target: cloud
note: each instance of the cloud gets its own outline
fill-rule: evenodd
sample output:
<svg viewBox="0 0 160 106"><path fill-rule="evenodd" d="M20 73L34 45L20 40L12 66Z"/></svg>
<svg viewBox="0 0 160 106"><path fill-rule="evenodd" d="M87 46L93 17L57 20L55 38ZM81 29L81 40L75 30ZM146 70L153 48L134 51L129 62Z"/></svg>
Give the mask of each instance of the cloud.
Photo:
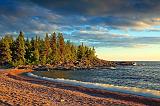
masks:
<svg viewBox="0 0 160 106"><path fill-rule="evenodd" d="M107 26L114 29L129 30L144 30L151 27L156 25L160 25L160 22L158 21L160 12L160 8L159 6L160 2L157 0L140 0L142 1L136 0L125 0L121 1L113 0L112 1L108 0L92 0L92 2L91 2L87 0L79 0L78 3L74 0L67 1L65 0L57 1L59 0L22 0L24 1L18 0L13 1L9 0L4 0L6 1L1 1L0 6L1 10L0 11L0 17L7 16L9 19L11 24L13 22L18 22L19 20L28 18L33 17L31 18L39 20L43 23L49 24L55 24L61 26L67 25L71 26L86 25L92 25ZM29 21L32 19L28 20Z"/></svg>
<svg viewBox="0 0 160 106"><path fill-rule="evenodd" d="M130 25L128 26L131 27L133 26L135 29L136 25L138 28L143 27L150 27L148 26L156 23L158 22L153 22L152 18L153 19L157 19L155 18L159 17L160 11L159 12L160 8L159 6L160 2L156 0L140 0L142 1L136 0L125 0L121 1L113 0L112 1L108 0L104 0L98 1L100 0L94 0L91 2L87 0L80 0L79 3L78 3L73 0L69 1L70 2L64 0L58 1L52 1L52 2L49 0L47 2L42 1L40 2L36 0L32 0L32 2L37 4L41 6L49 9L54 12L64 15L71 16L77 15L84 16L86 17L81 19L84 19L90 21L93 23L98 24L112 25L115 27L117 26L126 27L126 25ZM97 17L98 15L98 18L89 18L92 17Z"/></svg>
<svg viewBox="0 0 160 106"><path fill-rule="evenodd" d="M17 32L17 33L21 30L25 32L29 35L27 36L34 36L35 34L39 34L41 35L47 33L45 32L50 32L55 30L55 32L58 28L57 24L56 24L61 17L60 15L50 12L49 10L35 5L35 4L28 2L22 2L6 0L7 1L2 2L2 4L0 4L0 9L1 7L0 14L0 31L3 35L8 32ZM4 5L6 6L3 6ZM52 21L49 21L50 20Z"/></svg>
<svg viewBox="0 0 160 106"><path fill-rule="evenodd" d="M160 28L156 28L150 27L152 28L147 28L146 31L151 32L160 32Z"/></svg>
<svg viewBox="0 0 160 106"><path fill-rule="evenodd" d="M132 48L141 48L139 49L149 47L151 45L141 44L136 44L132 46L134 47Z"/></svg>
<svg viewBox="0 0 160 106"><path fill-rule="evenodd" d="M160 43L160 37L135 37L131 36L128 34L114 33L109 31L105 29L100 29L95 26L96 27L91 26L91 28L86 28L88 30L85 30L85 27L83 30L76 30L71 33L68 35L66 34L64 34L67 39L72 39L72 43L73 42L77 44L80 44L82 42L87 45L91 46L100 47L130 47L134 48L151 47L149 46L155 44L159 45ZM72 36L68 36L70 35L71 35Z"/></svg>
<svg viewBox="0 0 160 106"><path fill-rule="evenodd" d="M102 1L96 0L92 0L92 2L91 2L88 0L79 0L78 3L74 0L68 0L70 1L63 0L57 1L59 0L30 0L31 2L36 4L45 8L47 8L53 11L57 11L61 13L62 14L66 14L70 15L75 14L81 14L97 16L98 15L106 16L106 14L108 15L121 16L125 16L132 15L138 13L136 14L141 14L149 16L144 12L147 12L153 14L157 13L159 11L153 11L151 10L156 10L160 9L159 5L160 3L160 1L154 0L125 0L121 1L115 0L100 0Z"/></svg>
<svg viewBox="0 0 160 106"><path fill-rule="evenodd" d="M122 0L124 1L116 0L92 0L92 3L88 0L78 0L80 1L72 0L13 0L5 0L0 2L0 31L1 35L8 33L14 34L14 35L18 34L20 30L24 31L27 37L33 37L37 35L44 37L46 32L51 33L55 31L58 32L63 32L66 39L70 39L76 43L84 42L89 45L99 47L99 46L108 47L120 47L118 46L127 47L141 47L145 45L154 44L159 44L160 38L158 37L142 37L138 36L134 37L127 33L121 33L121 31L149 31L160 32L159 28L155 28L155 26L160 26L160 1L156 0ZM113 34L112 30L119 31Z"/></svg>

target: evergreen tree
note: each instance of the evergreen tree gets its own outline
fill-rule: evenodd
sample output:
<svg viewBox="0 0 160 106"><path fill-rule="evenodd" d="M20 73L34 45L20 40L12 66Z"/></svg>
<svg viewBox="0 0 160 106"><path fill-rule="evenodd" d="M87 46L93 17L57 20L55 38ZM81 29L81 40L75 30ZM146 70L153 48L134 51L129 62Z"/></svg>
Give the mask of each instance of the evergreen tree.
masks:
<svg viewBox="0 0 160 106"><path fill-rule="evenodd" d="M11 52L12 58L12 63L15 67L16 66L18 65L16 61L17 61L17 48L16 41L13 41L12 45L11 43L11 48L12 54Z"/></svg>
<svg viewBox="0 0 160 106"><path fill-rule="evenodd" d="M45 52L43 52L40 57L40 63L43 65L47 64L46 63L46 57Z"/></svg>
<svg viewBox="0 0 160 106"><path fill-rule="evenodd" d="M94 46L90 51L91 60L92 59L93 59L97 58L95 52L96 54Z"/></svg>
<svg viewBox="0 0 160 106"><path fill-rule="evenodd" d="M25 56L26 64L31 64L32 63L31 59L32 61L32 55L33 57L32 50L32 46L31 42L27 37L27 40L25 42L25 52L26 50Z"/></svg>
<svg viewBox="0 0 160 106"><path fill-rule="evenodd" d="M52 51L51 52L50 43L50 39L48 35L48 33L46 33L45 41L45 45L46 59L46 63L50 64L48 63L50 63L50 58L49 57Z"/></svg>
<svg viewBox="0 0 160 106"><path fill-rule="evenodd" d="M34 51L33 52L34 64L37 65L39 64L39 60L40 56L39 51L39 43L37 35L36 38L34 41Z"/></svg>
<svg viewBox="0 0 160 106"><path fill-rule="evenodd" d="M39 52L40 56L39 61L40 59L40 64L45 65L46 63L46 57L45 44L44 40L39 38Z"/></svg>
<svg viewBox="0 0 160 106"><path fill-rule="evenodd" d="M82 42L82 44L78 46L77 54L77 58L79 62L80 61L85 57L85 48L83 44Z"/></svg>
<svg viewBox="0 0 160 106"><path fill-rule="evenodd" d="M59 62L60 58L60 54L58 52L57 46L57 42L56 33L54 32L51 36L50 43L51 41L50 45L51 43L51 48L52 50L50 58L51 58L51 64L55 64Z"/></svg>
<svg viewBox="0 0 160 106"><path fill-rule="evenodd" d="M4 37L8 42L10 46L11 46L11 45L13 42L14 41L12 36L10 35L5 35L5 37Z"/></svg>
<svg viewBox="0 0 160 106"><path fill-rule="evenodd" d="M75 62L77 59L77 47L76 46L72 44L71 47L71 62Z"/></svg>
<svg viewBox="0 0 160 106"><path fill-rule="evenodd" d="M50 42L52 51L53 51L54 54L55 50L56 52L57 46L56 33L54 32L51 36Z"/></svg>
<svg viewBox="0 0 160 106"><path fill-rule="evenodd" d="M1 39L0 44L0 63L4 65L9 64L11 64L12 59L11 54L10 46L10 42L7 37L6 35L5 37Z"/></svg>
<svg viewBox="0 0 160 106"><path fill-rule="evenodd" d="M66 42L65 49L66 53L64 55L64 60L67 64L67 62L71 62L72 60L72 53L71 49L72 45L69 40Z"/></svg>
<svg viewBox="0 0 160 106"><path fill-rule="evenodd" d="M59 33L58 36L58 43L57 41L58 45L58 46L60 54L60 60L63 64L64 60L65 48L65 44L64 39L62 33Z"/></svg>
<svg viewBox="0 0 160 106"><path fill-rule="evenodd" d="M57 47L56 53L55 56L55 62L56 64L63 63L62 61L62 57L60 51L61 50Z"/></svg>
<svg viewBox="0 0 160 106"><path fill-rule="evenodd" d="M18 65L24 65L25 63L25 57L24 59L25 51L25 44L24 35L21 31L16 41L17 51L16 53L17 55L16 61Z"/></svg>
<svg viewBox="0 0 160 106"><path fill-rule="evenodd" d="M36 65L40 64L44 65L49 64L55 65L61 63L59 64L68 63L73 63L77 61L81 62L87 66L89 66L93 60L97 58L95 55L95 51L94 47L92 48L83 45L83 42L81 45L77 46L73 44L69 41L65 42L63 37L62 33L59 33L57 37L55 32L49 37L47 33L45 39L41 39L40 37L32 38L30 41L28 38L25 40L24 41L24 36L22 32L21 31L17 39L15 41L11 36L7 35L4 38L0 39L0 63L3 64L7 63L7 64L12 62L12 63L14 66L27 64L32 64Z"/></svg>

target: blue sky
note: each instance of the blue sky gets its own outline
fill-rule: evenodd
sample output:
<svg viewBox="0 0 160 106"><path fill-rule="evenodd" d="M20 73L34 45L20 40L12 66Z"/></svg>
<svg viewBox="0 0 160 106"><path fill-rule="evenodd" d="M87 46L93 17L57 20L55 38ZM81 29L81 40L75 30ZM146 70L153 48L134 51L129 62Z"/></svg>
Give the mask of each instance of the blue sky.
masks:
<svg viewBox="0 0 160 106"><path fill-rule="evenodd" d="M36 35L44 37L46 32L50 33L57 32L62 32L66 39L70 39L73 43L79 44L82 42L87 45L91 46L95 46L97 52L97 56L103 59L110 60L160 60L160 5L160 0L77 0L15 0L0 0L0 35L3 36L8 33L14 35L12 36L17 36L20 30L24 32L26 37L33 37Z"/></svg>

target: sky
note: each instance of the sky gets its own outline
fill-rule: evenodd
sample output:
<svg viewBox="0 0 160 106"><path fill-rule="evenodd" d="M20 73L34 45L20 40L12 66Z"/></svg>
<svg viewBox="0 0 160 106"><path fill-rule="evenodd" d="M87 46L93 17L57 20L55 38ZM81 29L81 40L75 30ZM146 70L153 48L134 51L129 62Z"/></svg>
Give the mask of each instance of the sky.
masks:
<svg viewBox="0 0 160 106"><path fill-rule="evenodd" d="M160 0L0 0L0 35L1 37L6 34L10 34L14 36L18 35L20 30L24 32L25 36L30 38L36 35L44 37L47 32L50 34L54 32L62 32L66 40L70 40L72 42L76 44L84 43L86 45L90 46L94 46L96 50L96 54L99 58L107 60L123 60L130 61L128 60L139 61L160 61Z"/></svg>

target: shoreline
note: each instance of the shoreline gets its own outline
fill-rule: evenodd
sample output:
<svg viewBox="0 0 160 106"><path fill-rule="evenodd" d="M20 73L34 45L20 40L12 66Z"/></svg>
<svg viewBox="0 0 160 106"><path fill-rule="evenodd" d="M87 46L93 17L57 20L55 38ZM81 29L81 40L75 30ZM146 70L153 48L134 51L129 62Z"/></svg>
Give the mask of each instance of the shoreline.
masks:
<svg viewBox="0 0 160 106"><path fill-rule="evenodd" d="M89 65L89 66L83 64L83 62L78 62L78 64L74 63L75 64L71 63L73 64L69 63L65 63L53 65L47 64L49 65L22 65L15 67L12 68L16 69L32 69L38 71L42 71L51 69L56 70L67 70L65 71L70 70L82 70L87 69L85 70L100 69L116 69L117 66L135 66L136 62L132 61L128 62L130 61L108 61L100 59L95 60L98 62L93 65Z"/></svg>
<svg viewBox="0 0 160 106"><path fill-rule="evenodd" d="M149 98L138 96L127 94L120 93L107 91L94 89L87 88L78 86L74 86L67 84L55 82L47 81L42 80L25 76L19 75L25 72L31 72L34 70L23 70L17 69L19 70L13 69L12 70L8 70L0 71L0 74L2 78L0 82L1 84L0 86L3 88L3 85L8 85L4 86L4 90L5 88L5 87L9 89L10 87L13 88L15 87L16 89L16 86L13 87L16 83L22 85L21 87L25 86L25 89L28 88L30 85L30 89L27 89L26 91L29 92L37 92L37 90L29 90L35 88L38 89L53 90L54 92L50 98L52 98L53 103L52 105L52 102L48 102L51 100L42 99L41 100L41 101L36 100L38 101L35 103L39 103L39 104L44 100L47 102L45 103L51 103L50 105L50 106L58 104L59 105L89 105L91 101L93 102L92 105L135 105L139 106L148 105L152 105L157 106L155 105L160 105L160 99L150 98ZM2 98L1 94L0 93L0 104L2 100L3 103L15 104L9 100L8 101L3 98L7 98L5 97ZM56 102L55 98L52 97L53 95L57 97L58 99L59 95L57 92L62 93L60 98L57 100L60 102ZM5 84L7 83L4 81L12 82L13 85L9 85ZM48 95L42 96L43 98L47 98L48 97L50 92L48 91L47 90ZM23 92L21 91L20 96L23 95L25 96L23 97L27 97L27 95L24 95L25 91ZM43 94L43 92L39 92L36 96L40 98L42 97L41 96L39 97L40 94ZM69 101L67 101L68 97L67 99L66 95L70 97L72 99ZM78 100L73 98L81 98L81 101L80 99L78 103L77 101ZM89 101L85 98L90 98ZM23 89L18 88L18 90L22 90ZM21 101L22 103L22 104L26 101ZM15 99L14 97L11 99ZM33 103L33 100L29 100L32 101ZM5 93L2 91L1 91L1 92Z"/></svg>
<svg viewBox="0 0 160 106"><path fill-rule="evenodd" d="M84 88L99 90L99 91L101 90L113 92L122 93L131 95L140 96L148 98L151 98L160 99L160 91L156 90L145 89L133 87L117 86L116 86L109 84L95 83L89 82L85 82L74 80L60 78L56 78L42 77L35 74L28 72L30 73L25 73L24 75L28 77L32 77L38 79L47 81L56 82L67 84L74 86L78 87L76 86L86 87Z"/></svg>

